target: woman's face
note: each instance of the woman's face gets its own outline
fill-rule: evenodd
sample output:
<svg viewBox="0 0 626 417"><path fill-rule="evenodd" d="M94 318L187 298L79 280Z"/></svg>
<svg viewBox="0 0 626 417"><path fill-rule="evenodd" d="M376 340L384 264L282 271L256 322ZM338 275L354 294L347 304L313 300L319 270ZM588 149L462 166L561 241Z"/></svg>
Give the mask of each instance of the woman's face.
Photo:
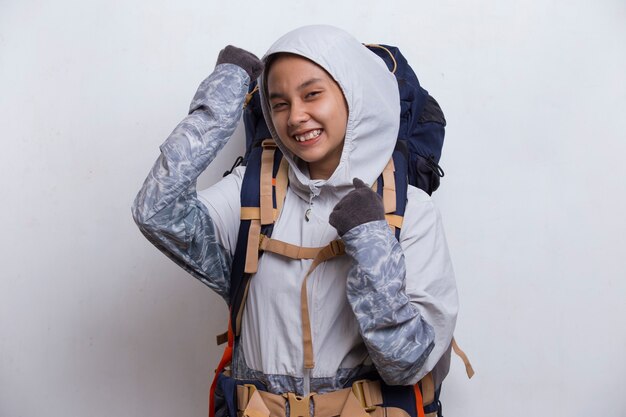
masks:
<svg viewBox="0 0 626 417"><path fill-rule="evenodd" d="M284 146L294 154L308 163L310 178L315 179L328 179L338 166L342 153L348 117L348 108L343 93L338 85L325 70L307 59L294 55L286 54L278 57L271 65L267 78L268 95L272 121L279 137Z"/></svg>

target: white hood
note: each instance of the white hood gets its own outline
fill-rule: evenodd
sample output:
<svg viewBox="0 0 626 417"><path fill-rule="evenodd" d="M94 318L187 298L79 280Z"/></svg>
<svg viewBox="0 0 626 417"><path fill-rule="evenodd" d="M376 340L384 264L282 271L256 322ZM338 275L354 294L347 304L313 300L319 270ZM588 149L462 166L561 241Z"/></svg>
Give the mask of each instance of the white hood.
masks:
<svg viewBox="0 0 626 417"><path fill-rule="evenodd" d="M345 31L331 26L316 25L299 28L286 34L273 44L263 58L264 62L272 54L283 52L300 55L316 63L329 73L339 85L345 97L349 111L345 141L340 162L336 170L328 180L311 180L308 175L307 165L283 146L272 123L267 97L266 72L259 78L262 106L265 120L274 139L290 164L290 186L303 198L308 198L309 193L318 194L317 187L330 186L339 197L352 189L352 181L355 176L371 185L384 169L394 149L399 128L400 103L397 81L381 59Z"/></svg>

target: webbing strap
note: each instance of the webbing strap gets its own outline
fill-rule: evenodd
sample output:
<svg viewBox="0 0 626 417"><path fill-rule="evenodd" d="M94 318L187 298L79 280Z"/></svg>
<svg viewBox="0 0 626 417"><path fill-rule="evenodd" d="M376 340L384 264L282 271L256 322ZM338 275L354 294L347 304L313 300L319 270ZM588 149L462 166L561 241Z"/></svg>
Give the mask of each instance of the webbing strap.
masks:
<svg viewBox="0 0 626 417"><path fill-rule="evenodd" d="M475 373L471 364L466 354L461 350L456 341L454 337L453 337L451 342L452 348L456 355L460 357L464 363L466 370L467 377L471 379L474 375Z"/></svg>
<svg viewBox="0 0 626 417"><path fill-rule="evenodd" d="M313 259L326 247L302 247L268 237L261 234L259 246L259 249L263 251L278 254L293 259Z"/></svg>
<svg viewBox="0 0 626 417"><path fill-rule="evenodd" d="M320 264L334 257L345 254L345 247L343 241L338 239L331 241L327 246L311 248L307 247L302 247L268 237L264 235L260 235L258 241L257 250L278 254L293 259L314 259L303 281L301 289L301 308L304 360L306 370L314 368L314 360L312 342L312 337L308 305L307 286L306 286L308 278L316 267Z"/></svg>
<svg viewBox="0 0 626 417"><path fill-rule="evenodd" d="M259 89L258 85L255 85L254 89L250 92L246 94L245 100L243 106L244 110L248 105L249 103L252 99L254 95Z"/></svg>
<svg viewBox="0 0 626 417"><path fill-rule="evenodd" d="M396 195L394 171L395 169L392 156L382 173L383 183L382 197L384 210L386 214L396 212ZM392 233L395 236L397 225L388 221ZM377 184L377 180L376 182L373 184Z"/></svg>
<svg viewBox="0 0 626 417"><path fill-rule="evenodd" d="M249 397L248 402L243 412L242 417L270 417L270 411L265 403L262 398L258 390L253 385L249 386L253 389L252 393Z"/></svg>
<svg viewBox="0 0 626 417"><path fill-rule="evenodd" d="M261 160L260 187L260 210L261 224L265 225L274 223L273 208L273 196L272 177L275 150L276 146L274 142L270 140L265 140L262 144L263 148Z"/></svg>
<svg viewBox="0 0 626 417"><path fill-rule="evenodd" d="M385 213L392 213L396 211L396 191L394 173L395 169L393 159L391 157L387 165L384 169L382 174L383 178L383 202Z"/></svg>
<svg viewBox="0 0 626 417"><path fill-rule="evenodd" d="M264 391L258 390L253 384L236 385L236 399L238 412L239 411L243 417L244 410L249 410L248 405L255 393L259 395L265 406L269 411L271 417L286 417L286 413L285 400L283 396Z"/></svg>
<svg viewBox="0 0 626 417"><path fill-rule="evenodd" d="M288 184L288 176L289 166L288 162L286 158L282 158L276 177L275 186L275 190L277 207L276 210L278 215L280 214L283 206L287 190ZM275 219L278 217L276 215Z"/></svg>
<svg viewBox="0 0 626 417"><path fill-rule="evenodd" d="M361 407L361 405L355 396L348 394L345 402L341 411L340 417L370 417L368 413Z"/></svg>
<svg viewBox="0 0 626 417"><path fill-rule="evenodd" d="M240 220L262 220L261 224L266 225L262 218L263 213L266 217L269 210L267 204L270 203L272 215L272 224L278 217L284 204L288 183L288 172L289 166L287 161L283 158L281 162L275 179L272 179L272 174L271 170L263 169L261 182L265 187L269 182L270 186L269 191L264 190L271 198L271 187L274 186L275 190L277 204L277 208L273 208L273 203L270 198L266 197L262 198L261 207L241 207L240 212Z"/></svg>
<svg viewBox="0 0 626 417"><path fill-rule="evenodd" d="M240 306L235 319L236 327L236 334L237 338L240 335L242 326L242 321L243 313L245 305L245 300L247 300L248 293L250 285L250 280L247 280L246 285L244 289L244 293L242 299L243 300L241 305Z"/></svg>
<svg viewBox="0 0 626 417"><path fill-rule="evenodd" d="M414 384L414 391L416 402L416 406L417 416L420 417L425 417L423 405L423 400L421 392L418 384Z"/></svg>
<svg viewBox="0 0 626 417"><path fill-rule="evenodd" d="M246 258L244 272L247 273L256 273L258 266L258 257L261 223L259 219L252 219L250 225L246 253Z"/></svg>
<svg viewBox="0 0 626 417"><path fill-rule="evenodd" d="M227 342L228 340L228 332L225 332L216 336L216 341L218 346L223 344Z"/></svg>
<svg viewBox="0 0 626 417"><path fill-rule="evenodd" d="M224 351L221 359L215 371L215 375L212 383L210 388L209 399L209 410L208 417L214 417L215 413L215 393L217 386L218 375L223 371L226 366L232 359L233 350L234 342L234 336L232 332L232 327L229 321L227 336L228 344Z"/></svg>
<svg viewBox="0 0 626 417"><path fill-rule="evenodd" d="M401 228L403 223L403 216L396 215L390 214L386 214L385 217L388 224L392 227Z"/></svg>
<svg viewBox="0 0 626 417"><path fill-rule="evenodd" d="M240 220L260 220L261 218L260 207L241 207L240 212ZM273 216L275 220L278 215L278 211L275 209L273 209Z"/></svg>
<svg viewBox="0 0 626 417"><path fill-rule="evenodd" d="M432 403L435 398L435 390L433 377L430 371L427 375L420 380L423 405L427 405Z"/></svg>
<svg viewBox="0 0 626 417"><path fill-rule="evenodd" d="M314 417L323 417L339 416L350 417L378 417L405 416L404 412L394 413L397 409L382 407L383 398L379 381L362 380L356 383L350 388L346 388L322 394L312 393L305 397L296 396L293 392L280 395L258 390L252 384L236 385L236 397L237 409L245 416L244 412L248 412L248 416L264 415L253 413L258 412L263 413L267 409L272 417L285 417L288 402L291 416L309 416L309 404L311 400L314 404ZM355 384L359 384L359 391L362 395L356 394ZM263 405L259 405L258 398L262 401Z"/></svg>
<svg viewBox="0 0 626 417"><path fill-rule="evenodd" d="M301 289L301 304L302 326L303 341L304 361L304 365L305 369L314 369L314 358L312 342L312 337L308 305L307 286L308 278L316 267L320 264L334 257L345 254L345 246L341 240L333 240L326 247L322 248L314 259L303 281Z"/></svg>

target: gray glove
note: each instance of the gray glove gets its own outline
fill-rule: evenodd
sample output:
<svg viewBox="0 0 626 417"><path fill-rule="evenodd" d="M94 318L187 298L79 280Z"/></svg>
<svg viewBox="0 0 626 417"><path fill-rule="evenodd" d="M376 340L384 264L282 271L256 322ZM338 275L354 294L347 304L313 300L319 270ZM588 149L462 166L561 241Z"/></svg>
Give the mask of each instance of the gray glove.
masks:
<svg viewBox="0 0 626 417"><path fill-rule="evenodd" d="M248 74L251 80L256 80L263 70L264 66L263 62L255 55L243 49L230 45L229 45L222 49L219 54L216 65L227 63L234 64L245 70Z"/></svg>
<svg viewBox="0 0 626 417"><path fill-rule="evenodd" d="M373 221L384 220L385 216L382 199L361 180L354 177L353 182L355 189L342 198L334 208L329 217L329 223L336 228L340 236L342 236L351 229L362 224Z"/></svg>

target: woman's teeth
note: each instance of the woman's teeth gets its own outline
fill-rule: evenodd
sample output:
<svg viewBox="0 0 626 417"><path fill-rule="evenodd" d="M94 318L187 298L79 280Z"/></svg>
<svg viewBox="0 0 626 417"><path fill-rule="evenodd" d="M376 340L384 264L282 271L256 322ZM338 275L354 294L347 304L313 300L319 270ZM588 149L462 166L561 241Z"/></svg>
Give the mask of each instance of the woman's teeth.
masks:
<svg viewBox="0 0 626 417"><path fill-rule="evenodd" d="M295 135L294 137L297 141L302 142L310 140L316 138L321 134L322 130L321 129L317 129L305 133L301 135Z"/></svg>

